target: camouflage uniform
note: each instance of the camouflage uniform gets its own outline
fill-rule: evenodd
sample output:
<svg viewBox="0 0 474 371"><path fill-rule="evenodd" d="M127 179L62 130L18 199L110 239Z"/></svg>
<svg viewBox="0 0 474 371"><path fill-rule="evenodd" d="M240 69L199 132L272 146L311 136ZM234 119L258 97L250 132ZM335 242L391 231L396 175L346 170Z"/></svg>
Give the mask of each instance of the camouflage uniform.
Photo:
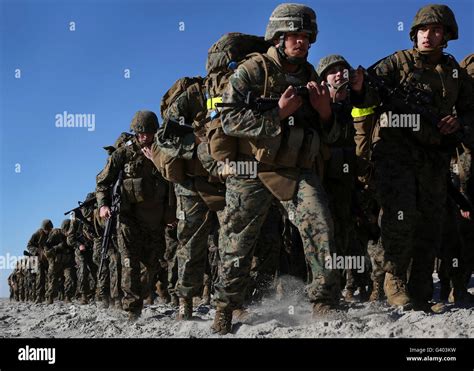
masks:
<svg viewBox="0 0 474 371"><path fill-rule="evenodd" d="M474 238L474 225L472 221L472 214L469 220L461 216L460 208L452 197L448 197L445 208L445 218L441 248L440 254L441 262L438 268L438 274L440 281L441 288L440 293L440 299L460 302L473 300L467 293L467 290L473 269L474 254L472 250ZM462 195L472 203L474 195L471 182L471 173L472 169L471 152L466 146L459 146L457 149L457 155L451 160L451 178L456 188L460 191Z"/></svg>
<svg viewBox="0 0 474 371"><path fill-rule="evenodd" d="M96 279L98 267L93 263L93 250L94 240L98 238L92 226L84 223L78 219L73 219L70 226L67 237L67 244L74 247L77 270L77 291L81 298L81 303L86 304L92 297L93 299L96 287ZM81 251L79 247L84 244L85 250Z"/></svg>
<svg viewBox="0 0 474 371"><path fill-rule="evenodd" d="M61 277L63 272L62 259L62 253L66 247L66 238L63 232L60 228L55 228L50 233L46 242L45 254L48 260L47 285L46 296L49 304L51 304L58 294L60 275Z"/></svg>
<svg viewBox="0 0 474 371"><path fill-rule="evenodd" d="M178 264L176 252L177 252L179 242L177 238L177 226L167 226L165 229L166 250L164 255L164 259L166 260L167 264L168 280L167 278L168 286L168 292L171 297L173 304L177 305L178 295L176 290L176 286L178 279Z"/></svg>
<svg viewBox="0 0 474 371"><path fill-rule="evenodd" d="M338 256L366 256L361 245L357 243L355 233L354 212L356 199L354 199L356 177L357 173L356 164L356 150L354 122L351 114L352 106L348 98L340 101L336 93L345 87L343 83L339 86L332 87L334 94L332 108L336 119L341 127L341 137L329 146L330 158L326 163L323 185L328 195L329 205L334 222L334 230L336 251ZM327 73L333 66L342 66L348 74L351 67L347 61L340 55L330 55L321 59L316 70L321 79L327 83ZM354 269L344 269L343 276L346 280L346 300L353 300L353 294L358 286L362 286L360 274Z"/></svg>
<svg viewBox="0 0 474 371"><path fill-rule="evenodd" d="M45 227L52 229L52 223L48 220L44 220L42 226L42 227L34 233L27 244L27 248L30 254L34 256L38 257L38 270L36 274L35 290L36 294L36 302L40 302L44 301L46 280L46 273L48 269L48 262L46 257L44 254L44 249L48 236L44 229Z"/></svg>
<svg viewBox="0 0 474 371"><path fill-rule="evenodd" d="M188 172L188 176L184 181L174 184L174 190L177 200L177 216L178 220L177 231L177 236L179 243L176 254L178 262L178 278L176 289L178 296L188 302L187 310L194 296L201 296L203 288L203 283L207 257L207 245L208 237L211 231L213 218L212 213L216 211L218 216L222 213L216 210L215 205L208 205L206 196L197 189L202 190L203 184L221 194L222 200L216 209L221 209L223 205L223 196L225 191L223 185L216 179L211 183L206 171L198 164L202 172ZM190 124L207 113L203 92L192 85L178 97L169 107L166 111L163 126L168 125L169 120L183 121ZM189 148L190 154L186 162L196 163L199 161L191 158L195 148Z"/></svg>
<svg viewBox="0 0 474 371"><path fill-rule="evenodd" d="M123 176L122 197L117 225L117 241L121 259L122 272L121 281L121 287L124 296L122 300L123 309L129 313L131 319L140 315L143 306L142 286L140 282L140 262L145 265L148 273L148 287L144 291L152 293L156 274L161 269L160 264L165 251L164 230L164 215L168 199L168 185L149 159L145 157L137 139L133 138L128 144L115 150L108 159L106 166L97 176L96 196L99 210L103 206L111 206L111 190L121 170L123 170ZM147 111L138 111L132 121L132 129L136 132L143 132L153 126L155 132L158 125L156 115Z"/></svg>
<svg viewBox="0 0 474 371"><path fill-rule="evenodd" d="M249 280L249 274L254 253L256 240L274 197L273 192L279 192L271 187L267 177L265 186L261 179L267 175L276 176L278 187L290 183L289 189L294 191L289 199L281 202L291 221L300 231L307 260L311 268L313 280L308 287L308 293L311 301L316 304L334 304L338 297L337 273L325 267L325 260L334 251L333 228L326 195L320 180L310 168L281 167L269 165L265 168L263 163L259 163L258 178L254 179L243 176L229 176L226 180L226 207L224 211L224 221L221 225L219 243L222 254L222 275L217 288L217 311L215 325L218 321L218 316L240 306L244 299ZM272 46L264 56L266 65L262 66L262 60L258 57L251 58L239 67L231 78L223 97L223 103L242 103L250 90L256 91L258 96L262 93L265 80L265 67L268 71L269 80L268 93L276 95L282 94L289 85L298 86L317 79L314 69L308 64L302 66L297 73L287 74L282 70L280 56L276 48ZM277 108L262 113L247 109L230 109L224 108L222 112L222 126L226 134L247 140L275 138L281 133L287 121L280 122ZM318 123L318 116L306 100L302 107L292 115L296 128L307 128ZM337 126L333 124L332 133L327 133L323 127L321 131L323 141L334 141L337 137ZM253 156L240 152L236 161L256 161ZM311 11L311 16L315 19L314 12L305 6L306 12Z"/></svg>
<svg viewBox="0 0 474 371"><path fill-rule="evenodd" d="M61 259L63 270L63 284L64 298L66 302L70 302L75 296L77 285L76 267L75 256L75 247L68 244L67 240L70 232L71 222L64 221L62 225L62 231L64 235L65 239L64 248L61 253Z"/></svg>
<svg viewBox="0 0 474 371"><path fill-rule="evenodd" d="M380 127L380 140L374 145L373 158L375 163L375 186L383 213L381 221L381 237L385 254L384 270L391 275L385 275L385 290L388 297L387 289L395 295L389 297L389 304L402 305L411 301L424 307L431 300L433 292L432 271L433 271L435 255L439 249L441 239L443 206L446 200L446 175L449 170L451 148L438 130L422 117L420 131L411 131L411 128ZM391 86L395 87L405 83L408 78L421 90L429 90L433 94L433 103L428 105L441 117L452 114L454 106L459 117L468 125L472 123L474 113L474 100L472 99L472 91L466 80L466 76L452 57L443 55L437 68L442 69L447 78L443 80L443 84L449 84L454 69L458 70L457 89L446 89L445 91L438 71L427 62L427 57L416 49L407 50L394 54L384 59L376 65L375 72ZM445 6L431 5L423 8L418 13L411 31L412 40L423 15L428 16L431 10L435 14L428 23L442 23L441 21L434 22L433 17L438 17L440 13L445 15L449 13ZM374 89L367 88L365 83L365 91L358 98L353 95L353 100L357 107L372 107L381 101ZM410 259L412 259L410 279L408 283L409 298L405 288L406 276ZM457 25L454 33L454 27L450 26L451 39L457 39ZM400 303L390 300L395 297L401 298ZM412 72L406 73L407 68Z"/></svg>
<svg viewBox="0 0 474 371"><path fill-rule="evenodd" d="M14 300L19 301L19 297L18 282L17 273L16 269L9 275L8 279L8 283L10 291L10 301Z"/></svg>

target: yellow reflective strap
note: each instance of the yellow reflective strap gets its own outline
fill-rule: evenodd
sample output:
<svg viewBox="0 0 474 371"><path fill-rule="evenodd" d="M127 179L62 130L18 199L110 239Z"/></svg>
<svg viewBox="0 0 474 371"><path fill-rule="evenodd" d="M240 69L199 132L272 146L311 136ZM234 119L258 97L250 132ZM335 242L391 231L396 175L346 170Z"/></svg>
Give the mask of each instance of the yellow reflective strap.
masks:
<svg viewBox="0 0 474 371"><path fill-rule="evenodd" d="M373 107L362 108L358 108L354 107L352 110L351 114L353 118L356 118L369 115L374 113L375 112L374 108L377 106L371 106Z"/></svg>
<svg viewBox="0 0 474 371"><path fill-rule="evenodd" d="M218 103L222 103L222 97L215 97L211 98L208 98L206 104L207 104L207 108L208 110L212 110L216 109L215 104Z"/></svg>

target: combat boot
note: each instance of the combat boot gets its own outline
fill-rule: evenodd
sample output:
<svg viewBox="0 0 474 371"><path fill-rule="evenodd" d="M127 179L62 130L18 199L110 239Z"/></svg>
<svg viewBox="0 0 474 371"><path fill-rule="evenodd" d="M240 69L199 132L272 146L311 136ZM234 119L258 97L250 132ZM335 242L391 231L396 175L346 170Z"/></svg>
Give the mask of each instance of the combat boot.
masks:
<svg viewBox="0 0 474 371"><path fill-rule="evenodd" d="M313 304L312 317L314 319L321 317L319 316L324 316L332 312L334 308L330 304L322 302L318 302Z"/></svg>
<svg viewBox="0 0 474 371"><path fill-rule="evenodd" d="M139 310L135 310L133 311L129 311L128 314L128 318L129 322L135 322L139 319L141 315L141 311Z"/></svg>
<svg viewBox="0 0 474 371"><path fill-rule="evenodd" d="M203 291L201 304L204 305L210 305L211 298L210 291L210 286L208 285L204 285Z"/></svg>
<svg viewBox="0 0 474 371"><path fill-rule="evenodd" d="M172 293L171 298L170 304L174 307L178 307L179 305L179 297L177 295L173 294Z"/></svg>
<svg viewBox="0 0 474 371"><path fill-rule="evenodd" d="M82 293L79 303L80 305L84 305L89 304L89 301L87 295L83 294Z"/></svg>
<svg viewBox="0 0 474 371"><path fill-rule="evenodd" d="M38 296L35 301L36 305L37 304L44 302L44 297L40 296Z"/></svg>
<svg viewBox="0 0 474 371"><path fill-rule="evenodd" d="M178 313L176 318L178 321L185 320L190 320L192 317L193 308L193 304L192 299L184 298L179 298L179 306Z"/></svg>
<svg viewBox="0 0 474 371"><path fill-rule="evenodd" d="M244 308L239 308L232 311L232 317L237 321L243 323L250 323L255 316L255 313L253 316L252 314L248 309Z"/></svg>
<svg viewBox="0 0 474 371"><path fill-rule="evenodd" d="M54 301L52 296L48 296L47 300L47 304L49 305L53 304Z"/></svg>
<svg viewBox="0 0 474 371"><path fill-rule="evenodd" d="M64 300L64 303L69 304L72 302L71 298L70 296L66 296Z"/></svg>
<svg viewBox="0 0 474 371"><path fill-rule="evenodd" d="M382 277L377 277L373 282L372 292L371 293L369 299L370 302L381 301L384 296L384 276L380 276Z"/></svg>
<svg viewBox="0 0 474 371"><path fill-rule="evenodd" d="M116 298L114 302L114 305L115 309L119 310L123 310L122 302L120 298Z"/></svg>
<svg viewBox="0 0 474 371"><path fill-rule="evenodd" d="M152 305L153 303L153 297L151 293L146 299L145 297L144 304L145 305Z"/></svg>
<svg viewBox="0 0 474 371"><path fill-rule="evenodd" d="M99 306L102 309L108 309L110 304L109 296L107 295L106 295L102 297L101 298Z"/></svg>
<svg viewBox="0 0 474 371"><path fill-rule="evenodd" d="M402 279L390 273L386 273L384 283L384 291L387 298L388 303L392 306L404 306L411 303L410 297L408 296L406 284Z"/></svg>
<svg viewBox="0 0 474 371"><path fill-rule="evenodd" d="M344 293L344 300L349 303L353 303L356 302L356 298L354 296L354 291L351 289L346 289Z"/></svg>
<svg viewBox="0 0 474 371"><path fill-rule="evenodd" d="M166 285L165 285L159 281L158 281L156 285L156 291L159 297L163 303L170 303L171 299L167 289Z"/></svg>
<svg viewBox="0 0 474 371"><path fill-rule="evenodd" d="M232 311L228 309L224 309L218 307L215 316L213 324L211 326L211 331L218 334L222 335L226 335L232 331Z"/></svg>
<svg viewBox="0 0 474 371"><path fill-rule="evenodd" d="M455 288L451 289L448 299L449 303L462 304L470 304L474 302L474 296L468 292L465 288L459 288L459 289L455 287Z"/></svg>

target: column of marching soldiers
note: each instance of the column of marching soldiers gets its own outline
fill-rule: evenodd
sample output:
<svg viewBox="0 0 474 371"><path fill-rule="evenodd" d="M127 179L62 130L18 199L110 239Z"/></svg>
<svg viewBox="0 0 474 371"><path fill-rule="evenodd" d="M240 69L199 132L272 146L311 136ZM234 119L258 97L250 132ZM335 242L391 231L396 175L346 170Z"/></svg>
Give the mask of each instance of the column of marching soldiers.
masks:
<svg viewBox="0 0 474 371"><path fill-rule="evenodd" d="M249 305L271 294L282 300L294 287L281 277L292 275L306 283L305 291L313 306L315 318L346 308L353 302L387 300L389 305L437 313L445 310L444 301L468 306L473 300L467 289L473 268L474 236L471 201L474 196L471 155L474 119L474 57L471 53L461 64L443 51L449 41L458 39L458 27L453 12L446 5L429 5L418 10L409 33L414 48L395 52L368 69L353 69L344 57L332 54L321 59L316 69L307 61L308 50L319 34L314 10L305 5L287 3L279 5L272 13L264 37L233 33L226 34L210 47L206 65L207 77L187 77L178 80L163 97L160 108L164 123L159 127L157 116L151 111L138 111L131 121L132 134L123 132L113 146L105 147L109 154L105 168L96 176L97 187L74 211L74 217L64 221L59 229L46 219L29 240L25 256L9 278L12 300L51 304L56 300L124 309L132 321L139 318L144 306L160 301L175 306L177 320L191 320L195 305L212 305L217 308L212 330L223 335L232 330L232 322L249 319ZM394 114L414 114L422 118L419 130L393 125ZM109 249L102 250L105 222L115 217ZM433 271L439 273L440 298L433 298ZM362 257L363 266L355 266L356 259L343 259L343 267L337 264L339 257ZM119 214L111 208L119 195ZM113 195L113 188L120 177L120 189ZM104 256L100 276L97 270Z"/></svg>

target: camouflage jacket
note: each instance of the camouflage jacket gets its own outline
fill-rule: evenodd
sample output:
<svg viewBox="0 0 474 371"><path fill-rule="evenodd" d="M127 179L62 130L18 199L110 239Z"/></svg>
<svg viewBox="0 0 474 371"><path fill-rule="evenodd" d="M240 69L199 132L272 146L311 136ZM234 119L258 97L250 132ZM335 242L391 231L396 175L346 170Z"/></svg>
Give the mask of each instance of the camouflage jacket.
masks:
<svg viewBox="0 0 474 371"><path fill-rule="evenodd" d="M356 149L354 121L351 115L352 106L348 100L331 104L335 121L340 129L340 134L337 140L329 145L330 153L330 157L326 164L325 177L336 179L347 178L355 178L357 173L356 168Z"/></svg>
<svg viewBox="0 0 474 371"><path fill-rule="evenodd" d="M473 167L472 156L472 151L466 148L458 147L456 156L452 159L450 168L451 176L453 182L463 195L467 197L472 203L474 200L474 180L472 176Z"/></svg>
<svg viewBox="0 0 474 371"><path fill-rule="evenodd" d="M170 105L166 111L162 127L168 124L169 119L178 122L183 122L187 124L191 124L204 118L207 112L207 109L202 91L197 89L197 84L193 84L180 94ZM199 195L193 187L194 181L188 177L184 181L174 185L176 196L194 196ZM176 156L180 150L188 150L190 158L195 157L195 153L197 146L195 141L193 143L180 149L176 148ZM182 147L180 144L176 143L176 147ZM186 157L181 154L180 157Z"/></svg>
<svg viewBox="0 0 474 371"><path fill-rule="evenodd" d="M46 244L46 254L52 253L55 254L63 252L67 247L66 236L65 236L60 228L54 228L49 234L45 246Z"/></svg>
<svg viewBox="0 0 474 371"><path fill-rule="evenodd" d="M253 57L242 63L230 78L226 89L223 95L223 103L244 103L248 92L252 91L258 96L264 96L265 76L265 69L268 68L268 89L265 96L280 96L290 85L295 86L305 85L310 81L318 81L317 75L313 66L307 63L295 73L287 73L283 71L276 47L270 47L267 53L263 55L266 63L259 57ZM280 122L278 106L262 113L243 106L243 108L223 108L222 113L222 125L225 133L229 135L242 138L257 139L273 138L281 133L283 124L289 119ZM337 125L332 125L328 128L320 126L318 113L314 110L308 101L304 100L303 105L293 114L295 126L312 127L317 127L323 141L329 143L334 142L339 134Z"/></svg>
<svg viewBox="0 0 474 371"><path fill-rule="evenodd" d="M95 231L95 230L77 219L73 219L72 221L66 237L67 245L75 249L79 249L79 245L85 245L86 248L92 248L95 239L100 238Z"/></svg>
<svg viewBox="0 0 474 371"><path fill-rule="evenodd" d="M415 87L431 94L432 103L425 105L441 118L447 115L457 115L462 125L470 132L474 122L474 102L472 88L465 71L461 69L456 61L452 56L444 54L438 66L428 64L426 56L420 53L415 49L410 49L395 53L381 60L375 67L376 74L386 80L388 85L394 88L407 83L409 79ZM388 140L401 140L407 136L403 135L408 132L422 145L436 146L440 145L444 136L439 131L437 127L423 118L420 118L420 130L408 130L398 127L382 127L380 131L380 138ZM381 104L380 95L374 90L364 83L364 90L362 95L353 97L352 101L356 107L364 108ZM400 56L404 58L405 62L401 60Z"/></svg>
<svg viewBox="0 0 474 371"><path fill-rule="evenodd" d="M28 252L34 256L38 256L39 252L39 249L44 249L48 236L42 229L38 229L31 237L27 245Z"/></svg>
<svg viewBox="0 0 474 371"><path fill-rule="evenodd" d="M460 63L461 68L465 69L467 73L470 78L471 84L472 82L474 86L474 53L472 53L464 58Z"/></svg>
<svg viewBox="0 0 474 371"><path fill-rule="evenodd" d="M135 138L128 144L119 148L108 158L106 166L96 177L96 193L98 209L104 205L111 206L111 191L120 171L123 170L123 174L122 199L120 207L120 217L135 217L150 225L157 227L163 222L163 217L164 207L168 202L168 183L161 175L154 165L152 161L145 157L137 140Z"/></svg>

